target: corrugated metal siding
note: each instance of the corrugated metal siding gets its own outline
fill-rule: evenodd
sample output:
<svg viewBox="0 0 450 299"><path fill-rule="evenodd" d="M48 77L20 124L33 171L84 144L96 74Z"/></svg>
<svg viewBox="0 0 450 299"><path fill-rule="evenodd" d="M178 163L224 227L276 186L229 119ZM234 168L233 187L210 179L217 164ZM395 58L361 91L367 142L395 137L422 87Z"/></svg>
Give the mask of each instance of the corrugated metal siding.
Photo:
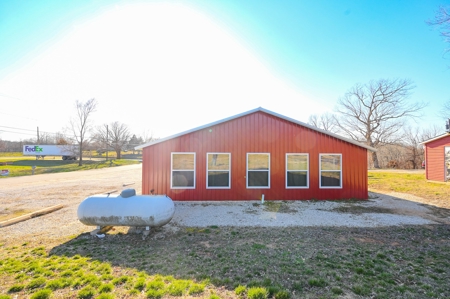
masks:
<svg viewBox="0 0 450 299"><path fill-rule="evenodd" d="M174 200L251 200L260 199L263 193L266 200L330 199L368 198L367 175L367 150L357 146L262 112L256 112L221 124L147 147L143 149L143 175L142 194L149 194L152 188L158 194L166 194ZM196 189L170 189L170 179L171 173L170 164L172 152L196 152ZM206 189L206 152L220 152L231 153L231 189ZM246 189L246 154L251 152L270 153L270 189ZM309 189L285 189L285 153L309 153ZM342 154L342 189L319 189L319 153L329 153Z"/></svg>
<svg viewBox="0 0 450 299"><path fill-rule="evenodd" d="M429 180L441 181L445 181L445 163L444 150L445 146L450 146L450 136L447 136L440 139L427 143L425 146L426 154L425 152L426 160L426 178Z"/></svg>

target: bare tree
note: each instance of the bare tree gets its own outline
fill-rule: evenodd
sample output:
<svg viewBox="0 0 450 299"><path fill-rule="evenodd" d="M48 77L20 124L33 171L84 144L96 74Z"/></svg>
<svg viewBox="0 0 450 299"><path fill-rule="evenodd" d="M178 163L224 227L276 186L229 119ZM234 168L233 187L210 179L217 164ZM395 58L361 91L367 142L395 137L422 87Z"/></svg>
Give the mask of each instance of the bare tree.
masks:
<svg viewBox="0 0 450 299"><path fill-rule="evenodd" d="M0 137L0 152L2 152L6 151L7 146L5 141L3 141Z"/></svg>
<svg viewBox="0 0 450 299"><path fill-rule="evenodd" d="M371 81L365 85L358 84L351 88L343 97L339 99L336 110L340 116L337 120L337 124L341 130L354 140L362 142L369 146L377 148L383 144L392 143L399 141L401 137L399 133L406 119L418 117L420 111L427 105L424 103L408 103L407 101L414 86L410 80L402 79L397 79L391 80L385 79L381 79L377 81ZM375 168L379 168L377 153L373 151L372 156L373 164Z"/></svg>
<svg viewBox="0 0 450 299"><path fill-rule="evenodd" d="M97 101L93 98L83 103L77 100L75 104L76 112L76 116L70 120L70 127L73 133L75 141L78 145L79 149L79 166L82 166L82 153L85 146L88 140L86 135L89 131L91 127L90 117L92 113L96 111Z"/></svg>
<svg viewBox="0 0 450 299"><path fill-rule="evenodd" d="M429 25L435 26L440 28L440 32L442 37L443 37L445 42L450 43L450 7L448 7L440 6L439 9L436 14L434 20L428 22ZM450 52L450 48L449 47L446 51L446 52Z"/></svg>
<svg viewBox="0 0 450 299"><path fill-rule="evenodd" d="M160 138L156 138L153 136L153 132L147 129L145 129L142 134L140 138L144 141L142 142L145 143L159 139Z"/></svg>
<svg viewBox="0 0 450 299"><path fill-rule="evenodd" d="M129 142L131 135L126 124L120 123L116 121L108 125L105 124L97 129L96 137L97 141L107 145L107 147L113 148L116 153L117 159L121 159L121 152Z"/></svg>
<svg viewBox="0 0 450 299"><path fill-rule="evenodd" d="M450 100L447 101L447 102L443 104L442 109L440 110L438 115L444 119L445 120L449 119L450 117Z"/></svg>
<svg viewBox="0 0 450 299"><path fill-rule="evenodd" d="M404 140L405 147L406 151L406 160L410 165L412 169L417 169L421 167L421 163L424 159L424 149L422 144L419 143L423 141L423 134L419 128L411 128L409 127L405 129Z"/></svg>
<svg viewBox="0 0 450 299"><path fill-rule="evenodd" d="M135 153L135 147L139 145L144 143L144 141L141 136L138 138L134 133L129 141L128 146L128 150L132 150L133 152L134 155Z"/></svg>
<svg viewBox="0 0 450 299"><path fill-rule="evenodd" d="M309 116L308 123L309 124L320 129L331 132L332 133L336 133L339 131L339 127L337 126L337 122L334 115L328 112L323 114L319 115L314 114Z"/></svg>
<svg viewBox="0 0 450 299"><path fill-rule="evenodd" d="M58 145L68 145L70 144L70 140L63 134L59 132L58 131L55 135L55 143Z"/></svg>
<svg viewBox="0 0 450 299"><path fill-rule="evenodd" d="M450 43L450 7L440 6L435 16L434 20L428 21L427 23L432 26L439 27L441 35L446 43ZM442 110L438 114L445 119L450 118L450 100L443 105ZM450 52L450 47L445 50L446 53Z"/></svg>
<svg viewBox="0 0 450 299"><path fill-rule="evenodd" d="M445 131L445 126L443 125L439 126L435 124L433 126L426 128L422 131L421 141L425 141L431 139L444 133Z"/></svg>

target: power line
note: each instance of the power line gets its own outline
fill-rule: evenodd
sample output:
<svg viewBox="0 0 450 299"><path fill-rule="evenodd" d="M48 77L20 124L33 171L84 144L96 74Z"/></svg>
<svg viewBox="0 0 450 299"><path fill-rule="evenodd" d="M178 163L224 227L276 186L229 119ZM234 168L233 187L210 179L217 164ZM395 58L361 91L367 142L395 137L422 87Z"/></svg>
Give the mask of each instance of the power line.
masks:
<svg viewBox="0 0 450 299"><path fill-rule="evenodd" d="M1 127L11 129L20 130L29 131L33 131L33 132L36 130L25 129L13 127L4 126L0 126Z"/></svg>
<svg viewBox="0 0 450 299"><path fill-rule="evenodd" d="M11 133L24 135L35 136L35 134L27 133L17 132L4 130L0 130L0 132Z"/></svg>
<svg viewBox="0 0 450 299"><path fill-rule="evenodd" d="M10 98L19 100L23 101L25 100L15 97L11 96L1 93L0 92L0 96Z"/></svg>
<svg viewBox="0 0 450 299"><path fill-rule="evenodd" d="M18 130L34 132L36 132L36 130L32 130L28 129L14 127L2 126L0 125L1 128L5 128L9 129ZM40 133L48 134L53 135L54 135L63 134L61 133L49 132L45 131L40 131ZM5 132L7 131L4 130L0 130ZM9 131L7 132L12 132L13 131ZM24 134L26 133L21 133ZM19 133L18 131L17 133Z"/></svg>
<svg viewBox="0 0 450 299"><path fill-rule="evenodd" d="M39 120L32 118L30 118L22 116L10 114L2 112L0 112L0 114L8 115L10 116L22 118L36 121L40 121Z"/></svg>

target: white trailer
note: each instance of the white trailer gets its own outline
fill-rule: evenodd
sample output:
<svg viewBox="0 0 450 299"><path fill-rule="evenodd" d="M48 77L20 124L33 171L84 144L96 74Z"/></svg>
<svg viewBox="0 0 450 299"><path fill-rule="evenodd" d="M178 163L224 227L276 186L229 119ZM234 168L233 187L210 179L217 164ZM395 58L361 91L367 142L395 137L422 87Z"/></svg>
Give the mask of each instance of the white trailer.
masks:
<svg viewBox="0 0 450 299"><path fill-rule="evenodd" d="M23 145L23 155L28 156L36 156L37 159L42 158L46 156L62 156L62 160L78 160L78 146L72 145Z"/></svg>

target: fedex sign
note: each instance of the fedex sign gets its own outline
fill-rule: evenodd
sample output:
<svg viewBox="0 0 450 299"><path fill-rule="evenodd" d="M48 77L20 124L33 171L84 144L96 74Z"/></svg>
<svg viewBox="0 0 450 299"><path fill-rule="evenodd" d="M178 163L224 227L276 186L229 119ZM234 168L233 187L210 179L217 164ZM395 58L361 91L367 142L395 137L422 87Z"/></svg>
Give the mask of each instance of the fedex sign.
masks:
<svg viewBox="0 0 450 299"><path fill-rule="evenodd" d="M25 146L24 151L27 152L42 152L43 148L42 150L42 147L36 146Z"/></svg>

